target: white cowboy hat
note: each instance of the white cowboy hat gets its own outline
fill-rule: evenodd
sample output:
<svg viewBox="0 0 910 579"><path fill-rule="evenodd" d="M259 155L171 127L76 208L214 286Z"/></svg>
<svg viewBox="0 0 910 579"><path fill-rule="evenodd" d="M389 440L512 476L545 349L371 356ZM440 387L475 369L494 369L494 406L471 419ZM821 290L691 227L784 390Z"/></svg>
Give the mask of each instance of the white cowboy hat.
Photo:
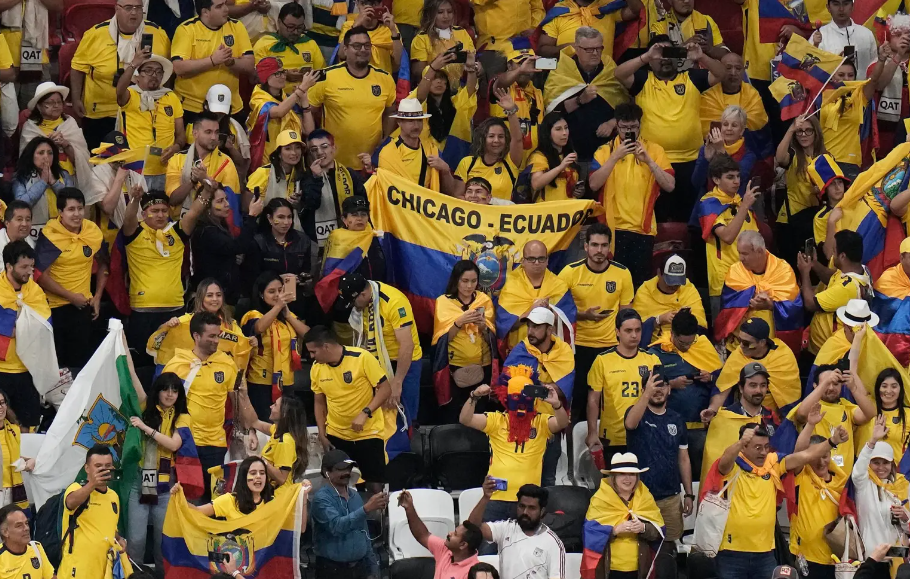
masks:
<svg viewBox="0 0 910 579"><path fill-rule="evenodd" d="M134 70L133 76L136 77L139 75L139 69L150 62L155 62L162 66L163 70L163 77L161 81L161 85L167 82L173 73L173 66L171 61L159 55L152 54L149 59L143 62L138 68Z"/></svg>
<svg viewBox="0 0 910 579"><path fill-rule="evenodd" d="M628 451L627 453L615 453L611 459L610 468L600 471L604 474L639 474L648 471L649 467L639 468L637 455Z"/></svg>
<svg viewBox="0 0 910 579"><path fill-rule="evenodd" d="M415 98L407 98L402 100L399 104L397 113L389 116L390 118L411 120L420 119L425 119L431 117L431 115L423 111L423 107L419 100Z"/></svg>
<svg viewBox="0 0 910 579"><path fill-rule="evenodd" d="M846 305L837 308L836 313L837 317L845 326L856 327L865 323L871 328L876 326L879 321L879 316L871 311L868 302L862 299L850 299Z"/></svg>
<svg viewBox="0 0 910 579"><path fill-rule="evenodd" d="M28 103L27 109L31 110L34 109L37 104L41 99L50 94L55 92L59 93L64 101L69 96L70 89L64 86L60 86L53 82L42 82L37 88L34 96Z"/></svg>

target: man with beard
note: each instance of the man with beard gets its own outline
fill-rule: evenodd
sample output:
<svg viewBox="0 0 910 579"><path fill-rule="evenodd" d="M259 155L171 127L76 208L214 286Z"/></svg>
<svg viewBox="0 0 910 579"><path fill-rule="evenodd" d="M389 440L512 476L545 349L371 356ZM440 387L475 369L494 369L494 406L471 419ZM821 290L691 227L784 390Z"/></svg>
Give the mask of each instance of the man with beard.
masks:
<svg viewBox="0 0 910 579"><path fill-rule="evenodd" d="M627 412L624 421L629 452L643 458L641 466L649 467L641 475L641 480L652 494L666 526L664 540L655 562L658 577L675 577L676 561L676 542L683 534L683 514L688 515L692 513L695 496L692 490L692 472L688 449L688 439L686 425L681 415L667 407L670 388L669 382L664 382L659 375L653 374L645 384L641 397ZM680 484L684 490L684 501L680 504L679 495Z"/></svg>
<svg viewBox="0 0 910 579"><path fill-rule="evenodd" d="M558 276L568 287L578 310L577 316L575 362L576 370L574 391L570 394L573 401L572 412L576 422L582 420L588 393L587 376L596 357L608 348L617 344L615 320L619 311L630 307L634 294L633 281L629 271L624 265L608 259L612 237L611 229L602 223L595 223L586 230L584 247L586 259L570 264L563 269Z"/></svg>
<svg viewBox="0 0 910 579"><path fill-rule="evenodd" d="M407 490L402 490L397 501L405 511L409 529L417 542L432 553L436 563L434 579L466 579L471 567L479 562L477 551L483 541L482 531L470 521L465 521L453 531L447 534L444 540L431 534L419 516L414 506L412 497Z"/></svg>
<svg viewBox="0 0 910 579"><path fill-rule="evenodd" d="M763 105L760 94L751 84L743 82L744 61L741 56L733 52L727 52L720 60L726 71L720 83L703 92L700 111L702 132L706 136L710 129L711 122L719 120L724 110L729 106L733 105L740 106L747 114L747 131L758 131L768 124L768 115Z"/></svg>
<svg viewBox="0 0 910 579"><path fill-rule="evenodd" d="M328 483L314 493L310 510L310 515L313 525L316 579L379 579L379 563L370 541L366 518L368 513L383 510L388 506L388 495L382 492L374 494L364 503L362 497L352 485L352 470L356 463L342 450L334 449L327 452L323 457L321 470Z"/></svg>
<svg viewBox="0 0 910 579"><path fill-rule="evenodd" d="M533 50L529 49L513 50L507 54L508 62L506 71L495 78L494 89L500 89L508 91L512 100L519 109L517 114L523 137L524 161L521 166L526 162L528 157L538 146L537 126L543 120L544 103L543 94L531 81L533 75L536 71L535 64L536 57ZM491 116L505 118L507 116L501 106L493 102L495 90L491 90L491 99L490 112Z"/></svg>
<svg viewBox="0 0 910 579"><path fill-rule="evenodd" d="M287 73L286 91L291 94L307 71L325 69L325 61L316 41L306 35L305 10L302 5L296 2L290 2L281 7L277 21L277 32L266 33L254 43L254 58L257 63L264 58L271 56L279 57Z"/></svg>
<svg viewBox="0 0 910 579"><path fill-rule="evenodd" d="M440 157L438 148L432 139L425 139L421 137L424 127L424 119L428 119L431 115L425 112L420 101L415 98L406 98L400 102L397 113L390 117L396 119L400 130L398 138L391 137L379 147L377 166L428 189L454 195L456 189L451 170L447 163Z"/></svg>
<svg viewBox="0 0 910 579"><path fill-rule="evenodd" d="M589 387L586 410L588 435L585 442L591 452L602 451L605 456L626 452L626 430L623 422L626 412L640 398L643 386L660 361L658 357L639 347L642 327L641 317L634 309L624 309L616 317L616 327L619 343L596 357L587 377Z"/></svg>
<svg viewBox="0 0 910 579"><path fill-rule="evenodd" d="M532 579L552 579L565 577L565 549L557 535L541 522L546 512L548 490L533 484L524 484L518 489L517 498L516 517L494 522L482 522L486 507L494 493L497 482L492 476L488 476L483 485L484 495L471 512L469 521L479 526L485 539L496 544L499 555L499 572L502 577Z"/></svg>

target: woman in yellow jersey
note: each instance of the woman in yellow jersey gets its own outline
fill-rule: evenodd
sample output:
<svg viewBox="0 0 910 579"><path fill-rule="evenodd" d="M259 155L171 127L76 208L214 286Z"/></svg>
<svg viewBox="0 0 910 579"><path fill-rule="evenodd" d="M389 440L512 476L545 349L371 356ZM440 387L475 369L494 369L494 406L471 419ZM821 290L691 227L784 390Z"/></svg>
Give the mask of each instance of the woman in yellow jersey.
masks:
<svg viewBox="0 0 910 579"><path fill-rule="evenodd" d="M300 364L297 337L305 334L310 328L289 310L287 305L291 299L284 291L284 280L274 271L265 271L257 278L252 291L252 309L243 316L241 325L246 333L257 337L260 346L251 353L249 364L248 379L249 397L258 417L262 420L268 419L271 404L280 394L280 388L294 385L294 366Z"/></svg>
<svg viewBox="0 0 910 579"><path fill-rule="evenodd" d="M71 175L77 176L74 163L78 155L81 162L87 163L90 155L81 129L74 118L63 113L65 100L69 94L69 88L62 86L58 86L51 82L40 84L34 97L29 103L30 115L22 127L19 148L20 154L35 136L47 136L58 146L60 166Z"/></svg>
<svg viewBox="0 0 910 579"><path fill-rule="evenodd" d="M60 166L58 147L54 141L46 137L35 137L20 154L17 168L12 184L12 188L15 198L27 202L32 208L32 220L33 224L42 226L52 219L57 217L56 192L65 187L75 186L72 176Z"/></svg>
<svg viewBox="0 0 910 579"><path fill-rule="evenodd" d="M505 200L511 200L513 190L524 154L523 139L517 114L518 108L507 91L496 88L495 93L499 104L508 116L508 124L499 117L489 117L474 129L470 155L461 160L454 172L463 191L466 182L472 177L483 177L490 183L493 189L491 193L494 198Z"/></svg>
<svg viewBox="0 0 910 579"><path fill-rule="evenodd" d="M258 508L274 498L274 489L269 479L265 461L261 457L251 456L241 461L231 493L218 496L213 502L198 506L188 503L190 507L209 517L218 517L230 521L235 520L252 513ZM172 495L180 490L180 485L176 484L171 490Z"/></svg>
<svg viewBox="0 0 910 579"><path fill-rule="evenodd" d="M464 51L474 51L475 47L471 36L465 29L455 26L455 10L451 0L429 0L424 5L420 20L420 31L414 38L411 44L411 73L414 78L423 72L426 66L441 54L461 42ZM464 66L458 64L449 64L445 69L451 84L456 84L461 80Z"/></svg>
<svg viewBox="0 0 910 579"><path fill-rule="evenodd" d="M774 160L778 166L786 169L786 178L787 192L778 214L776 224L789 226L791 246L805 239L812 237L812 219L820 203L808 171L811 160L827 152L824 146L821 127L816 116L807 118L800 116L791 124L777 148ZM788 236L777 236L783 241Z"/></svg>
<svg viewBox="0 0 910 579"><path fill-rule="evenodd" d="M880 372L876 380L874 391L874 395L878 416L884 416L888 431L883 441L888 443L892 447L895 457L902 457L908 445L908 436L910 436L910 408L907 407L905 399L905 386L899 372L893 368L886 368ZM856 444L857 448L869 441L875 421L871 421L858 428L856 436Z"/></svg>
<svg viewBox="0 0 910 579"><path fill-rule="evenodd" d="M856 82L856 66L848 59L840 66L832 77L832 81L844 83L846 89L861 89L843 93L841 89L832 89L830 85L822 94L822 104L819 116L826 149L844 171L845 176L852 180L858 175L863 162L861 129L875 91L875 84L870 81ZM827 96L838 90L840 95L833 98Z"/></svg>
<svg viewBox="0 0 910 579"><path fill-rule="evenodd" d="M243 360L250 347L254 348L259 344L255 337L247 338L244 334L225 303L223 287L219 281L213 278L208 278L201 281L197 287L193 302L193 312L172 318L160 326L157 331L150 336L147 346L148 353L154 356L156 365L163 367L173 356L176 348L191 349L195 346L189 331L190 322L194 314L203 311L217 314L222 322L218 349L227 353L238 360Z"/></svg>
<svg viewBox="0 0 910 579"><path fill-rule="evenodd" d="M438 401L450 411L450 422L456 422L460 411L473 389L482 383L489 384L492 377L492 354L494 350L493 340L495 336L495 309L489 296L478 288L480 280L480 270L472 260L461 260L454 265L444 293L436 299L434 318L433 346L446 348L444 353L437 353L437 361L445 354L450 377L448 397L440 396L437 388Z"/></svg>
<svg viewBox="0 0 910 579"><path fill-rule="evenodd" d="M269 156L268 163L256 169L250 176L246 184L246 188L254 197L258 194L265 204L276 198L284 199L296 206L300 203L306 171L303 140L300 134L293 131L282 131L278 136L275 142L275 148ZM299 217L294 218L294 228L298 231L303 232Z"/></svg>
<svg viewBox="0 0 910 579"><path fill-rule="evenodd" d="M700 150L692 176L692 183L698 189L700 196L714 187L708 176L708 167L710 162L716 155L725 153L738 163L740 170L740 184L739 194L744 194L750 177L752 168L756 161L756 154L748 148L744 139L744 134L747 124L747 116L745 110L737 105L730 105L723 112L719 120L721 127L713 127L705 139L705 143Z"/></svg>
<svg viewBox="0 0 910 579"><path fill-rule="evenodd" d="M568 124L561 113L554 111L545 116L538 129L538 146L528 159L531 172L532 202L551 201L558 201L583 197L585 190L585 182L579 179L579 167L576 162L577 156L571 143Z"/></svg>
<svg viewBox="0 0 910 579"><path fill-rule="evenodd" d="M301 399L285 390L285 394L280 397L270 406L269 422L258 419L247 397L241 394L240 402L245 422L249 427L270 436L262 451L262 457L265 461L268 475L276 491L285 490L303 479L309 460L307 418L304 404Z"/></svg>
<svg viewBox="0 0 910 579"><path fill-rule="evenodd" d="M162 565L161 540L164 520L170 497L170 486L176 482L175 453L186 444L193 444L190 433L191 419L187 409L187 403L183 380L172 372L163 373L156 378L147 397L140 381L135 375L131 356L127 356L134 386L143 415L130 417L131 424L142 432L142 457L139 463L142 475L138 477L129 496L127 545L129 555L138 561L144 556L148 524L152 523L154 542L154 558L156 565Z"/></svg>
<svg viewBox="0 0 910 579"><path fill-rule="evenodd" d="M0 490L0 507L15 503L24 508L28 508L28 502L21 474L14 465L20 458L21 430L14 412L10 406L9 399L6 393L0 390L0 451L2 451L2 490ZM26 461L22 471L31 472L36 464L34 458L21 457Z"/></svg>

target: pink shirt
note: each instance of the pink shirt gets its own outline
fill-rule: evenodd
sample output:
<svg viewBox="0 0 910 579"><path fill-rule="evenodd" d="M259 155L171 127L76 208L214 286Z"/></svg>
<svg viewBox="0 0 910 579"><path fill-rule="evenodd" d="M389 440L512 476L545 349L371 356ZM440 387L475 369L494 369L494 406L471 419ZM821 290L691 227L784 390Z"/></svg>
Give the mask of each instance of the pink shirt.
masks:
<svg viewBox="0 0 910 579"><path fill-rule="evenodd" d="M456 563L452 561L452 553L445 545L445 540L430 534L427 546L434 558L436 563L434 579L467 579L468 573L471 567L480 561L476 554L460 562Z"/></svg>

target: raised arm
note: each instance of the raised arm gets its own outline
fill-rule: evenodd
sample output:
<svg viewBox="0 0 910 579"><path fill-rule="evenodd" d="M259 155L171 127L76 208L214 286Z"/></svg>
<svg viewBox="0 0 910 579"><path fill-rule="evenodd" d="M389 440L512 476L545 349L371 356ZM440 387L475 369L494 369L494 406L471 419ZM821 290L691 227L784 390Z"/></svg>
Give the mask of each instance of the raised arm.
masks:
<svg viewBox="0 0 910 579"><path fill-rule="evenodd" d="M648 66L651 61L661 58L661 52L664 46L670 45L668 43L657 43L651 47L648 51L637 58L634 58L618 65L614 72L615 78L627 89L631 88L634 82L634 78L635 74L640 68Z"/></svg>
<svg viewBox="0 0 910 579"><path fill-rule="evenodd" d="M867 327L863 324L860 329L854 332L854 337L849 354L850 372L846 379L848 388L853 396L858 408L854 409L854 424L859 425L867 423L877 415L877 409L860 377L858 369L858 363L863 340L866 333Z"/></svg>
<svg viewBox="0 0 910 579"><path fill-rule="evenodd" d="M739 440L727 448L722 455L719 461L718 467L721 475L726 475L730 473L735 465L735 461L738 456L748 445L754 437L755 429L760 425L756 423L754 427L746 429Z"/></svg>
<svg viewBox="0 0 910 579"><path fill-rule="evenodd" d="M647 409L652 394L657 381L657 375L652 372L649 377L639 398L631 408L627 411L624 422L624 425L627 430L633 430L637 429L643 416Z"/></svg>
<svg viewBox="0 0 910 579"><path fill-rule="evenodd" d="M796 412L795 417L799 424L806 424L811 411L820 401L823 393L831 381L839 381L843 378L839 370L835 370L826 374L826 377L817 384L814 388L803 400L799 405Z"/></svg>
<svg viewBox="0 0 910 579"><path fill-rule="evenodd" d="M420 518L413 504L412 498L410 494L407 490L402 490L398 498L398 503L405 511L409 528L413 536L418 543L424 547L428 548L429 539L431 535L426 526Z"/></svg>
<svg viewBox="0 0 910 579"><path fill-rule="evenodd" d="M734 217L729 224L719 227L714 230L714 234L724 243L730 245L735 243L745 221L746 216L748 216L758 195L758 187L749 187L743 197L742 204Z"/></svg>
<svg viewBox="0 0 910 579"><path fill-rule="evenodd" d="M140 202L143 194L143 190L141 186L137 184L130 189L130 200L126 208L121 230L124 235L128 237L133 235L139 227L139 219L138 215L140 210Z"/></svg>
<svg viewBox="0 0 910 579"><path fill-rule="evenodd" d="M788 471L797 471L801 469L806 465L822 457L833 448L840 444L847 442L849 438L847 431L843 426L838 426L834 431L829 439L825 441L811 445L808 449L788 455L784 460Z"/></svg>
<svg viewBox="0 0 910 579"><path fill-rule="evenodd" d="M481 529L484 539L488 541L492 541L492 531L488 524L483 522L483 518L486 508L495 489L496 484L492 477L487 476L482 486L483 490L483 494L481 498L470 513L468 520Z"/></svg>
<svg viewBox="0 0 910 579"><path fill-rule="evenodd" d="M489 385L484 384L479 386L470 394L468 399L462 407L459 417L459 422L463 425L481 431L485 430L487 422L487 417L483 414L477 414L474 412L477 401L480 397L488 396L492 390Z"/></svg>

